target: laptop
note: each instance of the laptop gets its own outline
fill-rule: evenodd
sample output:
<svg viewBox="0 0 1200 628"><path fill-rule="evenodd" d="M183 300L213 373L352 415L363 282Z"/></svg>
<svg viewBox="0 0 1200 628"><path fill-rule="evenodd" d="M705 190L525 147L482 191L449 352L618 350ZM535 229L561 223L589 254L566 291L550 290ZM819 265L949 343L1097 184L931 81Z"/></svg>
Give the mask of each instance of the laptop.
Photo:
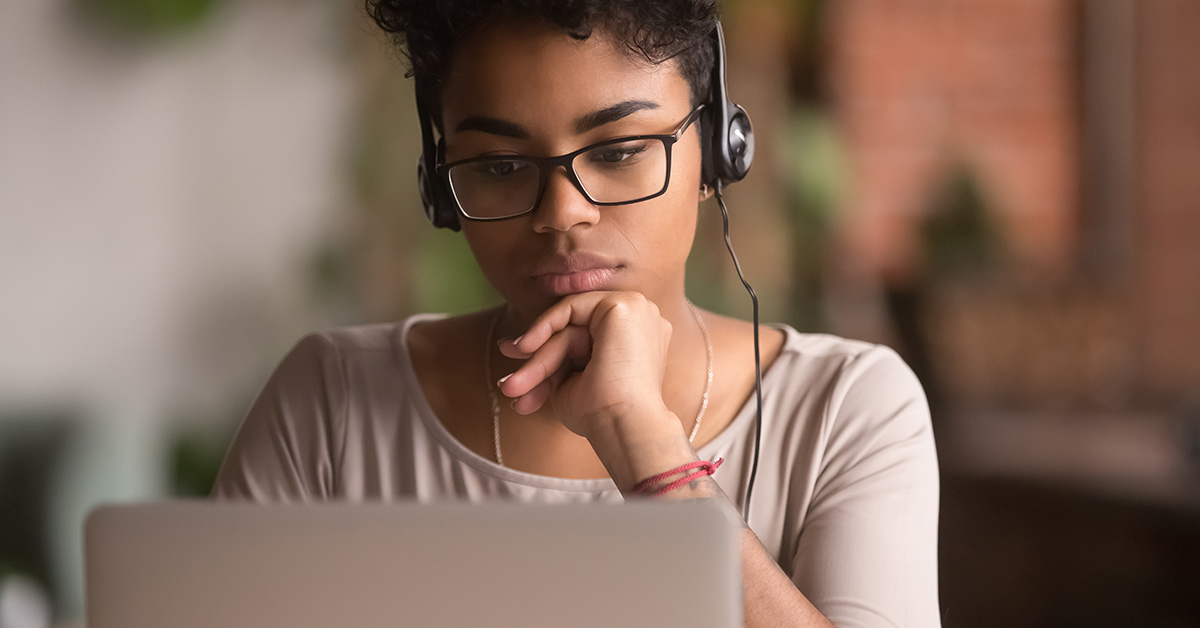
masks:
<svg viewBox="0 0 1200 628"><path fill-rule="evenodd" d="M722 509L704 502L561 505L434 503L263 505L198 502L163 502L146 504L102 506L91 513L85 525L87 620L88 628L294 628L431 626L552 627L676 626L726 628L743 625L737 526Z"/></svg>

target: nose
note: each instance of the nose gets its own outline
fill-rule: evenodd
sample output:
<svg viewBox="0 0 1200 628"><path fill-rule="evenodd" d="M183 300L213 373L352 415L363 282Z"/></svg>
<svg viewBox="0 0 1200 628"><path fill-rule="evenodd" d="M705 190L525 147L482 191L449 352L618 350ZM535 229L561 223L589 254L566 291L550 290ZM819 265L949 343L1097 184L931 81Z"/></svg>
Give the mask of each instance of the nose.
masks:
<svg viewBox="0 0 1200 628"><path fill-rule="evenodd" d="M589 201L570 179L570 174L562 166L549 173L541 198L533 214L533 227L536 232L567 231L576 226L591 226L599 220L599 208Z"/></svg>

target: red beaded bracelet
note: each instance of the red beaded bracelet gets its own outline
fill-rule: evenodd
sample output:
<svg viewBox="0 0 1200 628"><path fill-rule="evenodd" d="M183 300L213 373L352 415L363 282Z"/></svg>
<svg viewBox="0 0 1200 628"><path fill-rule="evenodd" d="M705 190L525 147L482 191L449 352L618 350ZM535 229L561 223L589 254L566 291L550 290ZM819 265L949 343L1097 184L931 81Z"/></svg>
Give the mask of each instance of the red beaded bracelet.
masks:
<svg viewBox="0 0 1200 628"><path fill-rule="evenodd" d="M723 462L724 458L718 458L715 462L705 461L695 461L646 479L635 485L632 490L633 494L660 496L701 477L713 475ZM655 485L673 476L699 468L700 469L681 478L658 490L654 490Z"/></svg>

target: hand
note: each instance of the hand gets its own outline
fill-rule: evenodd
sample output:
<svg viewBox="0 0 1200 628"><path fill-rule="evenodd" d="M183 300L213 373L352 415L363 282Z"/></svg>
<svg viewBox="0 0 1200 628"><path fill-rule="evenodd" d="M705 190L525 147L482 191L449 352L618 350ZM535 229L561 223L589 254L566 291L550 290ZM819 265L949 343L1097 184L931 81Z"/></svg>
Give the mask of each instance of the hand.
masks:
<svg viewBox="0 0 1200 628"><path fill-rule="evenodd" d="M598 429L611 427L622 418L664 416L665 405L662 398L663 377L672 328L653 302L637 292L588 292L567 296L541 314L517 341L501 340L500 352L508 357L527 361L498 385L502 393L516 400L513 408L524 415L535 412L549 400L558 418L567 428L587 438Z"/></svg>

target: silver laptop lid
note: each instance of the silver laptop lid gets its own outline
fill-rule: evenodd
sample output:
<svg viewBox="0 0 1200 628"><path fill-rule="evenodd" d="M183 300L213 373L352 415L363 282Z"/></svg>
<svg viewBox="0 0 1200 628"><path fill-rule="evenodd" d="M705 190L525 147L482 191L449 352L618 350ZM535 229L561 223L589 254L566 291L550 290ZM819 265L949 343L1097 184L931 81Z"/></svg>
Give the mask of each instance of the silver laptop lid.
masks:
<svg viewBox="0 0 1200 628"><path fill-rule="evenodd" d="M736 527L726 513L709 503L633 503L622 505L527 505L500 503L263 505L172 502L102 507L92 512L85 527L88 628L286 627L507 626L678 626L728 628L742 625L741 592Z"/></svg>

